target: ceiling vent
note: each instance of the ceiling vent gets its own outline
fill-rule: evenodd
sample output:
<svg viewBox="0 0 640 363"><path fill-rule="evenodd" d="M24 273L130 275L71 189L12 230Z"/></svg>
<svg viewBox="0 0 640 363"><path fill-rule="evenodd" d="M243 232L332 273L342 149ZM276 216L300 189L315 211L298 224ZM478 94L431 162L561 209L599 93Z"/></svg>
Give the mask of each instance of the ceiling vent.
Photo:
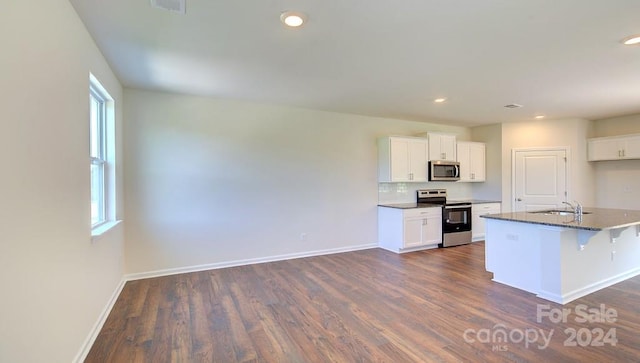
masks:
<svg viewBox="0 0 640 363"><path fill-rule="evenodd" d="M161 9L182 14L186 14L186 0L150 0L151 6Z"/></svg>
<svg viewBox="0 0 640 363"><path fill-rule="evenodd" d="M519 108L523 107L523 106L519 104L515 104L516 103L512 104L508 104L503 107L507 108L511 108L511 109L515 108Z"/></svg>

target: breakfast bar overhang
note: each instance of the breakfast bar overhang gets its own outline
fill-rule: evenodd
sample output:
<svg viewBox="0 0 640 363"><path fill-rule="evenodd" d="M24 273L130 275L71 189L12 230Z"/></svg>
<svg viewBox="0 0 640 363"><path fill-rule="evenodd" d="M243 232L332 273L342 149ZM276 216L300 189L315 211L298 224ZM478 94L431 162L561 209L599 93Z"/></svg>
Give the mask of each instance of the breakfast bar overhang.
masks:
<svg viewBox="0 0 640 363"><path fill-rule="evenodd" d="M640 211L596 208L585 208L585 214L579 217L570 211L555 214L542 211L532 212L519 212L485 215L486 221L485 256L486 270L493 273L493 281L501 283L536 294L538 297L561 304L566 303L596 291L640 274Z"/></svg>

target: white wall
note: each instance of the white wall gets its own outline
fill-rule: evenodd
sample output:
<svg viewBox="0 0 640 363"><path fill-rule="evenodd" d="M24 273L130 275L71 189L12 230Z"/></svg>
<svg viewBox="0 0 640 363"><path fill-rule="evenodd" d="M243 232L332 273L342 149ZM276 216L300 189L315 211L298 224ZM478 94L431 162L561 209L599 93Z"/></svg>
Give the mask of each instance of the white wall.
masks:
<svg viewBox="0 0 640 363"><path fill-rule="evenodd" d="M616 136L620 135L640 133L640 114L630 115L612 118L598 120L594 121L594 131L592 137L597 137Z"/></svg>
<svg viewBox="0 0 640 363"><path fill-rule="evenodd" d="M597 188L597 205L604 208L640 209L640 204L638 196L640 196L640 160L623 160L621 161L606 161L594 162L596 172ZM623 135L640 133L640 114L619 117L594 121L594 127L595 131L593 136L598 137Z"/></svg>
<svg viewBox="0 0 640 363"><path fill-rule="evenodd" d="M385 119L251 103L126 89L125 93L126 111L126 213L128 218L126 259L127 272L134 273L343 248L356 248L377 243L377 227L376 206L378 202L377 165L377 137L392 134L414 135L437 127L426 123ZM464 134L466 128L447 128ZM308 234L305 241L299 240L302 233Z"/></svg>
<svg viewBox="0 0 640 363"><path fill-rule="evenodd" d="M0 284L2 291L0 302L0 362L68 362L74 359L122 278L123 272L123 232L122 227L92 243L90 233L90 198L88 106L89 71L93 72L109 90L119 105L121 100L121 87L67 0L31 0L27 1L5 1L0 15L0 43L2 50L0 61L0 166Z"/></svg>
<svg viewBox="0 0 640 363"><path fill-rule="evenodd" d="M569 198L580 201L584 206L590 207L596 206L595 185L596 174L593 165L587 161L586 140L592 133L593 126L591 122L583 119L569 119L565 120L553 120L507 123L502 123L502 211L511 211L511 187L512 150L516 148L568 146L571 154L569 178Z"/></svg>

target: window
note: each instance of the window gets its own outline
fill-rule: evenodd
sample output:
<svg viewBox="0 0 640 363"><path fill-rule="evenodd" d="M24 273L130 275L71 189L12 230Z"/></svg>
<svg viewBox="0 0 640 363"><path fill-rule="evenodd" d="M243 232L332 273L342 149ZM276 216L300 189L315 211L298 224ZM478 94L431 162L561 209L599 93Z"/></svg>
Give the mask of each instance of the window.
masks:
<svg viewBox="0 0 640 363"><path fill-rule="evenodd" d="M109 132L113 127L113 100L95 78L91 75L90 80L89 96L90 104L90 164L91 186L91 224L92 228L98 227L115 218L111 218L113 213L113 207L111 202L114 189L110 181L115 179L110 176L113 170L113 158L108 156L114 144L110 137L113 133Z"/></svg>

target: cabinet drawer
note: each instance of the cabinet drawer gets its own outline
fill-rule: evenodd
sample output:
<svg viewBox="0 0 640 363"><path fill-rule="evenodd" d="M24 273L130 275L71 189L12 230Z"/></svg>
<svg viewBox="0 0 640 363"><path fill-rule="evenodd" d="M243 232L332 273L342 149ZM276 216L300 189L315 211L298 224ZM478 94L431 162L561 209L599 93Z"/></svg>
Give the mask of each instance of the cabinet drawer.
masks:
<svg viewBox="0 0 640 363"><path fill-rule="evenodd" d="M442 213L442 209L439 207L434 207L430 208L421 208L409 209L404 211L404 218L425 217L441 217Z"/></svg>
<svg viewBox="0 0 640 363"><path fill-rule="evenodd" d="M501 211L501 207L500 203L488 203L484 204L476 204L472 205L473 213L479 213L483 214L488 213L500 213Z"/></svg>

